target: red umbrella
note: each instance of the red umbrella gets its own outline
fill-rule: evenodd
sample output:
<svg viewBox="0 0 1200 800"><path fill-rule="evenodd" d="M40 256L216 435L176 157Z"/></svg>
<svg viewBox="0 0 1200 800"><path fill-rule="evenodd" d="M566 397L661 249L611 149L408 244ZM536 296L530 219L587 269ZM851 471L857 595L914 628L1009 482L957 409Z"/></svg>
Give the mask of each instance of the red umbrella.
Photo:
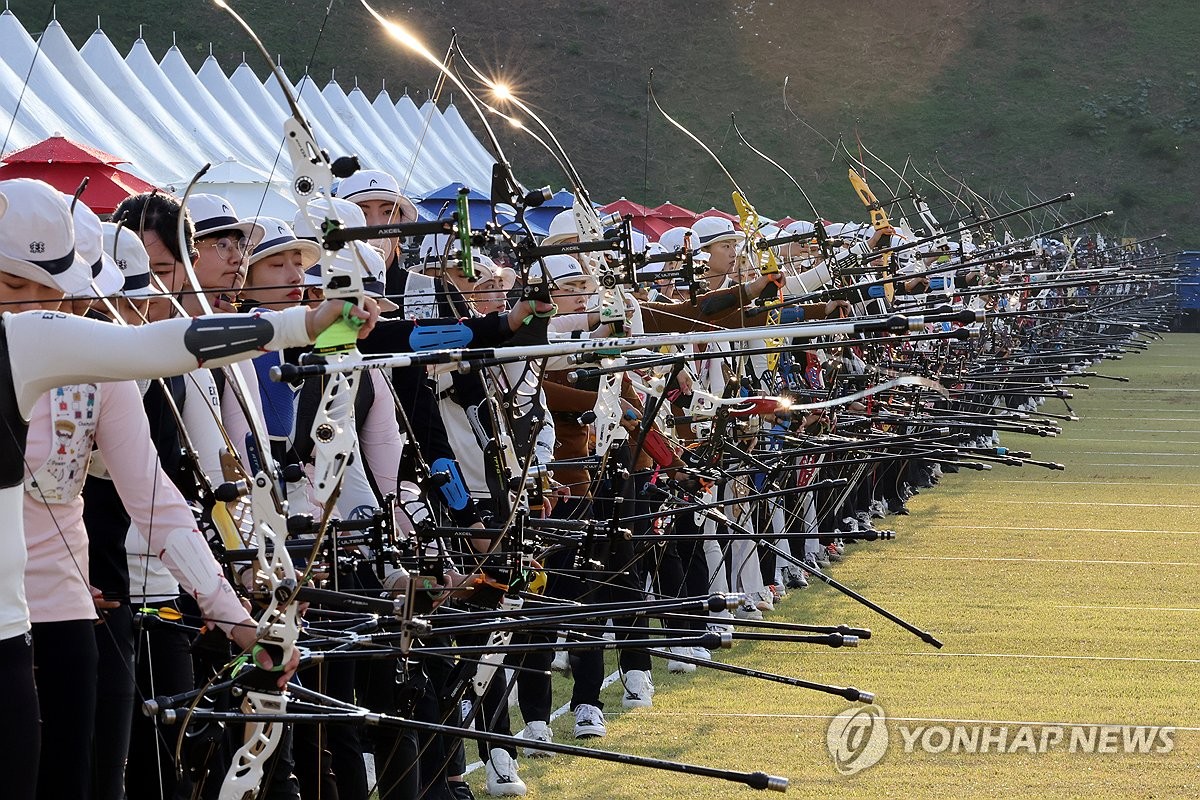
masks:
<svg viewBox="0 0 1200 800"><path fill-rule="evenodd" d="M56 135L24 149L12 152L0 159L0 180L19 178L32 178L43 180L66 194L73 194L86 177L89 182L81 198L97 214L111 214L122 200L132 195L153 190L153 185L115 166L126 162L118 157L92 147Z"/></svg>
<svg viewBox="0 0 1200 800"><path fill-rule="evenodd" d="M673 226L662 227L661 231L655 228L656 220L650 216L652 212L646 207L623 197L615 201L603 206L598 209L601 215L617 214L621 216L631 216L631 224L637 230L653 238L657 238L660 233Z"/></svg>
<svg viewBox="0 0 1200 800"><path fill-rule="evenodd" d="M647 211L644 232L656 239L668 230L675 227L687 227L692 225L698 217L696 213L675 204L668 202Z"/></svg>
<svg viewBox="0 0 1200 800"><path fill-rule="evenodd" d="M781 229L782 229L789 225L798 220L789 216L785 216L775 222L774 224Z"/></svg>
<svg viewBox="0 0 1200 800"><path fill-rule="evenodd" d="M614 214L627 215L633 217L635 220L646 216L650 213L648 208L640 204L622 197L616 201L600 207L599 210L601 214Z"/></svg>

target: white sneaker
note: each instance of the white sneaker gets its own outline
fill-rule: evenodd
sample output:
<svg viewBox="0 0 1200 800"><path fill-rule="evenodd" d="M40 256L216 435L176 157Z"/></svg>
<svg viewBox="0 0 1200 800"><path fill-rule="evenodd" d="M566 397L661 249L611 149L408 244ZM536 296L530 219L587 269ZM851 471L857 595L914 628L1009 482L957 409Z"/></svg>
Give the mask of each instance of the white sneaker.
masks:
<svg viewBox="0 0 1200 800"><path fill-rule="evenodd" d="M712 661L712 654L710 650L704 647L691 647L691 653L695 658Z"/></svg>
<svg viewBox="0 0 1200 800"><path fill-rule="evenodd" d="M622 679L625 689L622 701L623 707L627 709L652 707L653 703L654 687L652 680L651 672L647 670L630 670L622 673Z"/></svg>
<svg viewBox="0 0 1200 800"><path fill-rule="evenodd" d="M602 710L596 706L588 704L580 704L575 710L576 723L574 729L574 734L577 739L605 737L606 733L605 719Z"/></svg>
<svg viewBox="0 0 1200 800"><path fill-rule="evenodd" d="M503 797L526 796L527 788L524 782L519 777L515 760L507 751L500 748L496 748L489 751L489 759L486 765L486 788L489 795L497 797Z"/></svg>
<svg viewBox="0 0 1200 800"><path fill-rule="evenodd" d="M737 619L749 620L754 621L763 619L763 612L755 606L755 601L748 598L740 604L735 613Z"/></svg>
<svg viewBox="0 0 1200 800"><path fill-rule="evenodd" d="M518 735L522 738L535 742L553 743L553 732L548 723L543 721L532 721L527 723L524 729ZM534 747L522 747L524 756L535 758L550 758L554 756L553 752L538 749Z"/></svg>
<svg viewBox="0 0 1200 800"><path fill-rule="evenodd" d="M550 667L551 671L567 674L571 673L569 655L566 651L556 651Z"/></svg>
<svg viewBox="0 0 1200 800"><path fill-rule="evenodd" d="M674 660L667 661L668 672L676 674L681 674L692 673L696 671L696 665L691 663ZM668 652L694 657L694 648L684 647L669 647Z"/></svg>

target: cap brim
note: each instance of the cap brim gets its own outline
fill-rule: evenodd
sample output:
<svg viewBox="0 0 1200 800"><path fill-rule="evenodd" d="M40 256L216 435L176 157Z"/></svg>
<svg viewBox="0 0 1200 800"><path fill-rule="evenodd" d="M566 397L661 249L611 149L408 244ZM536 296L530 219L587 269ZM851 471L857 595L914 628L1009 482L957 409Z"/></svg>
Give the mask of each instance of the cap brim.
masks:
<svg viewBox="0 0 1200 800"><path fill-rule="evenodd" d="M239 232L248 239L252 239L256 234L260 239L265 233L265 228L257 223L248 220L227 224L223 224L208 228L196 227L194 234L194 238L198 239L235 231Z"/></svg>
<svg viewBox="0 0 1200 800"><path fill-rule="evenodd" d="M102 253L101 258L102 265L100 273L93 279L90 293L98 297L110 297L121 293L124 286L124 277L116 263L108 253Z"/></svg>
<svg viewBox="0 0 1200 800"><path fill-rule="evenodd" d="M51 274L41 267L23 260L10 258L0 254L0 272L5 272L60 291L69 296L88 296L91 283L91 267L84 266L77 259L70 267L56 275Z"/></svg>
<svg viewBox="0 0 1200 800"><path fill-rule="evenodd" d="M726 241L737 241L745 238L742 233L734 231L720 234L709 240L699 242L699 246L702 248Z"/></svg>
<svg viewBox="0 0 1200 800"><path fill-rule="evenodd" d="M303 239L293 239L264 249L251 255L248 266L252 266L264 259L280 253L295 250L301 251L303 258L303 265L305 269L316 264L320 260L322 253L321 246L311 240Z"/></svg>
<svg viewBox="0 0 1200 800"><path fill-rule="evenodd" d="M401 194L385 189L372 188L363 190L344 196L338 194L338 198L355 203L374 201L388 201L399 205L403 210L403 216L419 220L419 213L414 203L408 198Z"/></svg>
<svg viewBox="0 0 1200 800"><path fill-rule="evenodd" d="M147 286L130 289L123 289L120 294L130 299L140 299L158 297L163 295L148 285Z"/></svg>
<svg viewBox="0 0 1200 800"><path fill-rule="evenodd" d="M8 199L4 194L0 194L0 218L2 218L6 212L8 207Z"/></svg>
<svg viewBox="0 0 1200 800"><path fill-rule="evenodd" d="M571 233L550 235L546 237L541 241L540 246L551 246L564 243L570 240L578 240L578 233Z"/></svg>

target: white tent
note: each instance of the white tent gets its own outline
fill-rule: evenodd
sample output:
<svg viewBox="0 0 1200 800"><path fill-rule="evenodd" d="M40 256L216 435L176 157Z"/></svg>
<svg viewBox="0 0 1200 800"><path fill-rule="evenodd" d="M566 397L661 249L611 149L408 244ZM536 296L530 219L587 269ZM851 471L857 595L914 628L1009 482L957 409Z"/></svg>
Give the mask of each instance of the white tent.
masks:
<svg viewBox="0 0 1200 800"><path fill-rule="evenodd" d="M419 158L421 142L417 131L410 128L409 123L399 114L395 105L386 91L381 91L373 102L372 107L387 127L399 138L411 143L417 152ZM449 165L438 159L426 158L419 161L429 176L433 188L446 185L454 180ZM409 163L402 174L395 175L403 191L419 194L415 187L417 183L412 180L411 174L416 172L417 164ZM421 189L422 193L432 189Z"/></svg>
<svg viewBox="0 0 1200 800"><path fill-rule="evenodd" d="M4 110L9 122L5 127L7 142L3 148L5 152L26 147L44 139L57 132L65 133L71 129L36 93L28 92L22 93L24 77L16 74L4 60L0 58L0 109Z"/></svg>
<svg viewBox="0 0 1200 800"><path fill-rule="evenodd" d="M386 142L381 134L386 135L386 131L381 130L380 126L362 118L350 104L344 92L334 80L330 80L321 91L324 103L341 123L355 131L359 139L372 150L371 155L363 155L360 159L365 167L384 170L394 175L408 163L410 153L395 141Z"/></svg>
<svg viewBox="0 0 1200 800"><path fill-rule="evenodd" d="M157 177L174 168L181 156L178 143L186 141L188 137L172 119L155 116L143 118L97 76L84 61L57 20L51 22L40 38L40 64L47 60L56 67L61 75L94 107L102 111L118 133L135 129L139 132L135 140L122 136L131 142L126 147L126 155L135 163Z"/></svg>
<svg viewBox="0 0 1200 800"><path fill-rule="evenodd" d="M287 183L280 174L272 176L267 172L241 163L231 157L213 165L197 183L193 191L218 195L229 201L242 218L267 216L291 221L298 208L288 195ZM176 193L182 195L193 175L180 175L168 183Z"/></svg>
<svg viewBox="0 0 1200 800"><path fill-rule="evenodd" d="M78 50L57 21L52 21L36 43L10 11L0 12L0 121L7 150L25 147L56 133L106 151L129 162L129 171L154 184L182 188L202 163L214 163L203 183L205 190L225 195L236 204L287 217L292 213L291 203L281 191L289 168L281 153L282 122L291 112L272 76L265 85L244 62L228 76L211 55L193 72L179 48L171 47L158 62L140 38L123 59L109 37L97 29ZM415 197L456 180L486 189L493 157L479 144L452 105L444 114L432 102L419 109L405 96L394 104L384 91L371 103L356 86L348 94L333 80L321 91L306 76L293 87L320 146L333 156L357 154L365 167L389 170Z"/></svg>
<svg viewBox="0 0 1200 800"><path fill-rule="evenodd" d="M66 136L99 148L130 162L128 170L152 182L153 169L161 166L126 136L120 133L111 115L102 113L80 94L49 60L38 55L36 45L12 13L6 10L0 14L0 56L17 76L28 76L28 81L19 78L27 96L31 94L44 102L57 118L60 132ZM126 120L126 130L136 129L134 120ZM6 117L11 119L15 109L7 109Z"/></svg>
<svg viewBox="0 0 1200 800"><path fill-rule="evenodd" d="M263 155L255 165L269 170L275 166L280 155L283 142L281 119L268 127L243 99L234 87L216 59L209 55L194 76L197 96L207 94L211 103L221 108L225 114L239 126L238 131L241 137L254 141Z"/></svg>
<svg viewBox="0 0 1200 800"><path fill-rule="evenodd" d="M173 45L153 69L174 91L181 101L216 136L218 149L210 154L211 160L219 160L232 155L245 164L261 167L273 158L274 144L267 131L256 132L242 119L228 109L209 92L189 66L181 50ZM282 137L281 132L273 132L275 140Z"/></svg>

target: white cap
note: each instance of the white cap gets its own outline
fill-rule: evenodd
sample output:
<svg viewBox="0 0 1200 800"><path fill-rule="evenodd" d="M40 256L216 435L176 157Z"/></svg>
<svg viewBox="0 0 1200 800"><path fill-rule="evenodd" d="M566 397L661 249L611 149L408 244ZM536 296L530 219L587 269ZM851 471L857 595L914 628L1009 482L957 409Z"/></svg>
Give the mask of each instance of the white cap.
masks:
<svg viewBox="0 0 1200 800"><path fill-rule="evenodd" d="M335 196L356 203L378 200L392 201L401 207L401 218L408 221L415 221L418 217L418 212L412 201L401 193L396 179L389 173L378 170L361 170L342 180L336 185ZM399 217L395 222L401 222Z"/></svg>
<svg viewBox="0 0 1200 800"><path fill-rule="evenodd" d="M263 259L285 251L294 250L301 251L305 268L314 265L319 261L323 251L321 247L313 241L297 238L288 223L278 218L261 217L258 221L267 230L262 240L255 246L249 257L249 265L252 266Z"/></svg>
<svg viewBox="0 0 1200 800"><path fill-rule="evenodd" d="M659 244L663 247L665 252L679 252L683 247L685 236L690 233L690 238L693 257L699 260L708 260L708 253L700 250L699 238L693 228L680 226L670 229L662 234L659 239Z"/></svg>
<svg viewBox="0 0 1200 800"><path fill-rule="evenodd" d="M7 198L4 194L0 194L0 217L3 217L7 210L8 204Z"/></svg>
<svg viewBox="0 0 1200 800"><path fill-rule="evenodd" d="M458 237L445 233L427 234L422 238L418 250L419 259L415 271L422 271L424 264L437 261L460 250L461 246Z"/></svg>
<svg viewBox="0 0 1200 800"><path fill-rule="evenodd" d="M693 222L691 227L698 237L697 246L701 248L724 241L736 241L743 238L743 234L737 231L731 221L723 217L717 216L701 217Z"/></svg>
<svg viewBox="0 0 1200 800"><path fill-rule="evenodd" d="M535 278L544 276L543 265L552 283L558 285L565 281L581 279L587 280L594 290L598 285L595 278L585 273L581 264L571 256L563 254L545 256L540 263L535 263L530 270L530 277Z"/></svg>
<svg viewBox="0 0 1200 800"><path fill-rule="evenodd" d="M64 193L63 198L71 209L75 234L77 256L90 270L93 279L86 295L94 297L107 297L117 294L123 287L124 279L114 260L104 250L102 223L98 217L84 202Z"/></svg>
<svg viewBox="0 0 1200 800"><path fill-rule="evenodd" d="M863 240L869 240L874 235L874 230L871 225L863 223L846 223L842 234L843 238L857 238Z"/></svg>
<svg viewBox="0 0 1200 800"><path fill-rule="evenodd" d="M248 239L262 238L265 234L265 229L256 220L240 219L231 203L223 197L213 194L194 194L187 197L187 209L192 219L195 238L205 237L229 231L238 231Z"/></svg>
<svg viewBox="0 0 1200 800"><path fill-rule="evenodd" d="M87 293L91 280L90 266L76 257L74 228L69 207L57 190L42 181L21 178L0 182L0 192L6 196L9 204L6 213L0 219L0 270L59 290L69 295L81 295Z"/></svg>
<svg viewBox="0 0 1200 800"><path fill-rule="evenodd" d="M544 246L560 244L570 239L578 239L579 231L573 209L567 209L554 216L551 221L547 235L540 244Z"/></svg>
<svg viewBox="0 0 1200 800"><path fill-rule="evenodd" d="M788 234L795 235L806 235L815 233L816 227L812 222L801 220L797 220L787 225L784 229Z"/></svg>
<svg viewBox="0 0 1200 800"><path fill-rule="evenodd" d="M105 255L111 257L123 277L121 293L128 297L143 297L156 294L150 287L150 266L148 254L141 240L134 232L127 228L114 223L102 222Z"/></svg>
<svg viewBox="0 0 1200 800"><path fill-rule="evenodd" d="M365 215L360 207L352 202L338 197L330 198L319 197L309 202L310 211L315 215L329 214L338 218L348 227L362 227L366 225ZM308 215L298 210L293 218L293 229L297 237L306 239L321 240Z"/></svg>

